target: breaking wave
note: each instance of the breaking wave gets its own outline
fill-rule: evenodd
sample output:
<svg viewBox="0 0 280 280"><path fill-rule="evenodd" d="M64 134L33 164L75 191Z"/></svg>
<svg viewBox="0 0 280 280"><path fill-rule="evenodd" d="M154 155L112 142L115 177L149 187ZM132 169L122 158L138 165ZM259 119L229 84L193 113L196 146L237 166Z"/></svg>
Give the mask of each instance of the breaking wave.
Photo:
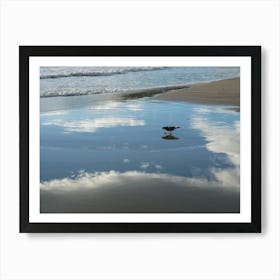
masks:
<svg viewBox="0 0 280 280"><path fill-rule="evenodd" d="M111 76L116 75L125 74L129 72L140 72L147 71L162 70L166 68L167 67L105 67L51 67L41 67L40 79L49 79L62 78L73 77L94 76L92 77L99 76Z"/></svg>
<svg viewBox="0 0 280 280"><path fill-rule="evenodd" d="M46 97L65 96L72 96L89 95L93 94L110 93L119 93L122 91L119 89L105 88L101 89L95 88L84 88L86 89L78 88L58 88L54 89L51 89L41 90L40 95L42 97Z"/></svg>

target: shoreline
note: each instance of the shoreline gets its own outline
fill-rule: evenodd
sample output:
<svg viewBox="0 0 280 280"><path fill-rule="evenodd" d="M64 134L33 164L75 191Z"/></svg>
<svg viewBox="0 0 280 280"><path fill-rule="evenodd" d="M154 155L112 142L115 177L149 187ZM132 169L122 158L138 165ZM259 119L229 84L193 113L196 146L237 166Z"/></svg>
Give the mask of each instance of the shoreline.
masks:
<svg viewBox="0 0 280 280"><path fill-rule="evenodd" d="M240 79L238 76L237 78L233 78L207 82L184 85L170 86L147 89L134 90L129 92L123 93L114 94L111 96L118 99L125 100L139 99L147 97L157 100L174 101L187 102L200 104L213 105L219 105L240 106ZM43 99L53 97L63 97L92 96L99 96L102 100L102 96L106 95L108 98L108 95L104 93L92 93L88 94L78 94L50 95L40 96L40 99Z"/></svg>
<svg viewBox="0 0 280 280"><path fill-rule="evenodd" d="M238 77L236 78L227 79L211 82L194 84L182 89L175 90L171 90L153 97L158 100L177 101L189 102L202 104L213 105L223 105L240 106L240 78Z"/></svg>
<svg viewBox="0 0 280 280"><path fill-rule="evenodd" d="M142 89L130 90L126 92L118 92L116 93L104 92L74 93L58 94L40 95L40 98L62 97L85 96L94 96L108 94L118 95L122 97L124 99L134 99L146 97L151 97L158 94L163 93L169 92L169 91L188 88L191 85L173 85L171 86L164 86L145 89Z"/></svg>

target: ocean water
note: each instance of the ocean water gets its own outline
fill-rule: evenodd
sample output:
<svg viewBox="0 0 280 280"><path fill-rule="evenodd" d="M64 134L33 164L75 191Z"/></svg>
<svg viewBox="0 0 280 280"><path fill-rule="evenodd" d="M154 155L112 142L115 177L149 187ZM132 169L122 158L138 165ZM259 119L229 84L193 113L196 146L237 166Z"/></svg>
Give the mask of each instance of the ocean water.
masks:
<svg viewBox="0 0 280 280"><path fill-rule="evenodd" d="M229 78L238 77L240 72L239 67L40 67L40 95L43 97L58 96L81 95L108 93L122 93L137 90L144 90L153 88L183 85L189 85L194 83L218 80Z"/></svg>
<svg viewBox="0 0 280 280"><path fill-rule="evenodd" d="M233 68L184 68L115 69L103 69L105 76L99 68L87 68L41 69L41 96L45 96L47 91L50 98L41 98L40 141L40 158L41 194L40 207L42 213L219 213L235 213L240 211L239 182L240 178L240 113L232 106L214 106L200 105L184 102L159 101L152 98L143 98L128 100L122 99L120 93L134 90L183 85L199 82L239 76L239 69ZM162 126L180 126L172 134L166 133ZM72 93L66 96L57 96L66 91ZM96 90L94 94L87 94L92 90ZM85 89L91 89L85 94Z"/></svg>

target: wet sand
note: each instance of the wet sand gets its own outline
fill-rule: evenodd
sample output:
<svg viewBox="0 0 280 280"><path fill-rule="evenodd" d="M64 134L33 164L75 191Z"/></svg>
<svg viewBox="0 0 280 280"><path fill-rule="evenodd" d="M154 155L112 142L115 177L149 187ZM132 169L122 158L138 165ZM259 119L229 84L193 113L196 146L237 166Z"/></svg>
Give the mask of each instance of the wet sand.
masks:
<svg viewBox="0 0 280 280"><path fill-rule="evenodd" d="M156 99L162 100L179 101L186 101L196 103L214 105L227 105L240 106L240 78L231 78L233 79L228 79L206 83L195 84L187 88L175 90L168 91L154 97Z"/></svg>
<svg viewBox="0 0 280 280"><path fill-rule="evenodd" d="M40 137L40 213L240 213L239 172L239 115L215 106L198 106L189 102L174 102L155 100L145 95L143 99L142 95L136 99L132 98L114 100L103 94L97 95L41 98ZM172 136L164 134L162 126L175 125L181 126ZM200 112L199 107L204 107Z"/></svg>

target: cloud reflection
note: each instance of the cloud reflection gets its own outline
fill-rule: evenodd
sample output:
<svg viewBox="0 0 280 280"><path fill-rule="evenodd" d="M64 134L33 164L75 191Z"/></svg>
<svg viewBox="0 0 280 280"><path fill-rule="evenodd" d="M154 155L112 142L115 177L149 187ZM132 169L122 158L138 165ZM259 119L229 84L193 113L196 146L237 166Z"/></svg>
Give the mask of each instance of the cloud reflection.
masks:
<svg viewBox="0 0 280 280"><path fill-rule="evenodd" d="M240 122L238 121L231 126L227 124L223 123L212 122L205 118L192 118L192 127L200 130L205 138L206 138L207 142L206 146L208 150L214 153L222 153L226 154L228 158L233 165L240 165Z"/></svg>
<svg viewBox="0 0 280 280"><path fill-rule="evenodd" d="M202 134L205 138L207 142L206 147L208 150L214 153L222 153L226 155L229 162L233 166L229 168L212 168L210 171L215 177L217 181L221 182L223 186L233 185L239 187L240 183L240 123L241 122L237 121L232 124L227 123L223 122L217 122L211 121L203 114L212 113L211 109L205 109L200 112L204 117L197 117L193 118L191 124L193 128L200 130ZM223 111L223 113L233 114L235 112L229 111ZM214 112L218 112L215 109Z"/></svg>
<svg viewBox="0 0 280 280"><path fill-rule="evenodd" d="M140 168L143 169L147 169L150 165L148 162L144 162L140 164Z"/></svg>
<svg viewBox="0 0 280 280"><path fill-rule="evenodd" d="M78 175L74 177L66 177L62 179L57 179L41 182L41 190L60 191L69 191L77 189L88 188L97 188L109 186L127 185L131 185L133 188L133 182L141 182L141 184L145 185L145 182L150 182L154 180L165 182L171 184L177 184L187 188L188 187L222 187L226 186L235 188L237 186L233 183L232 185L230 180L225 180L226 176L222 176L215 178L218 180L210 180L206 178L198 178L178 176L169 174L157 173L150 173L135 171L120 172L112 170L110 171L104 172L88 173L81 170Z"/></svg>
<svg viewBox="0 0 280 280"><path fill-rule="evenodd" d="M48 116L46 117L52 116L50 117L54 116L65 115L67 114L67 111L65 110L60 110L56 111L51 111L41 112L40 114L43 116Z"/></svg>
<svg viewBox="0 0 280 280"><path fill-rule="evenodd" d="M171 212L175 211L186 212L239 212L239 190L234 183L222 176L216 178L217 180L209 180L205 178L191 178L166 174L154 173L150 173L135 171L119 172L113 170L106 172L91 173L81 172L75 177L69 177L47 181L41 183L41 212L139 212ZM224 188L225 182L231 184Z"/></svg>
<svg viewBox="0 0 280 280"><path fill-rule="evenodd" d="M225 108L218 106L220 107L212 107L214 108L206 107L198 107L193 109L194 112L200 114L207 114L211 113L220 114L228 114L235 115L239 114L239 107L225 107Z"/></svg>
<svg viewBox="0 0 280 280"><path fill-rule="evenodd" d="M103 111L105 112L110 111L110 112L118 110L138 111L142 111L144 110L141 105L140 103L134 102L135 103L127 102L122 102L110 100L111 101L104 102L106 103L96 105L90 108L92 110Z"/></svg>
<svg viewBox="0 0 280 280"><path fill-rule="evenodd" d="M92 119L78 120L69 121L59 120L52 120L44 122L43 125L49 125L60 126L64 128L66 132L85 132L90 133L95 132L98 130L96 129L105 128L109 128L123 126L144 126L146 121L142 120L138 120L131 118L97 118L97 119L90 120Z"/></svg>

